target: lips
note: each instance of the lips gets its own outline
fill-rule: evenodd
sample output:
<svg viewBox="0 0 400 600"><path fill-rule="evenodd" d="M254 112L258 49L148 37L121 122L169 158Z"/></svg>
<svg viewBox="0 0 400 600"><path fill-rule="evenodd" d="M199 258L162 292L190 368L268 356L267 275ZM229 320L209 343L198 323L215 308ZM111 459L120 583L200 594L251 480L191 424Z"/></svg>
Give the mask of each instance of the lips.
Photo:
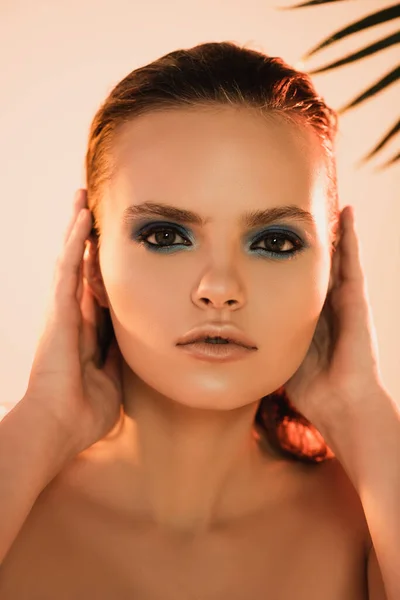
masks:
<svg viewBox="0 0 400 600"><path fill-rule="evenodd" d="M231 324L221 324L209 323L193 329L178 340L177 345L185 345L198 342L204 342L208 338L220 337L229 342L249 349L257 349L256 344L242 331Z"/></svg>

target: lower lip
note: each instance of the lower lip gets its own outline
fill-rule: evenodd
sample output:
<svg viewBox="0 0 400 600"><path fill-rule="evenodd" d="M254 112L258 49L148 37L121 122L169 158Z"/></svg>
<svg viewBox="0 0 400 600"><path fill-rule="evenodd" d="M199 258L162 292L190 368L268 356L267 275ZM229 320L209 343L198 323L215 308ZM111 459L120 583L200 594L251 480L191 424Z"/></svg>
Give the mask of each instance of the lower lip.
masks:
<svg viewBox="0 0 400 600"><path fill-rule="evenodd" d="M196 342L182 345L177 346L181 348L187 353L204 361L212 361L225 362L239 359L250 355L254 350L233 343L225 344L213 344L205 342Z"/></svg>

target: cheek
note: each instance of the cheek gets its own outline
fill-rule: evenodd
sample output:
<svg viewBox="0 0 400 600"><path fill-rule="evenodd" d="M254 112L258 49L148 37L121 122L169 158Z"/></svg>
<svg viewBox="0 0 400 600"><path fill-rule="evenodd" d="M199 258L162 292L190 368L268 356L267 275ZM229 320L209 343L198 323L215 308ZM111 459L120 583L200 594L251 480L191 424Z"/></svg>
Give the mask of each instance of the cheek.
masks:
<svg viewBox="0 0 400 600"><path fill-rule="evenodd" d="M304 264L290 265L286 270L276 271L273 277L267 278L258 284L258 291L252 299L252 312L257 322L256 328L264 354L269 364L275 364L278 373L287 380L299 366L305 356L313 338L320 314L325 300L329 278L329 270L322 261L318 262L314 260Z"/></svg>
<svg viewBox="0 0 400 600"><path fill-rule="evenodd" d="M188 301L179 288L186 279L177 271L174 276L174 271L170 268L166 269L164 265L150 265L144 260L133 260L121 259L113 261L114 265L112 269L103 269L103 277L110 303L117 322L117 326L131 336L133 343L135 339L159 344L165 336L166 323L170 322L173 314L179 311L179 302ZM177 335L184 333L178 329Z"/></svg>
<svg viewBox="0 0 400 600"><path fill-rule="evenodd" d="M208 364L189 360L173 348L174 340L199 320L199 308L192 305L190 295L194 286L193 264L170 261L167 269L160 258L151 262L147 261L113 260L114 267L102 272L112 309L114 325L123 355L133 371L152 388L181 402L195 406L215 406L231 408L250 402L274 391L286 382L298 368L306 354L312 339L325 298L330 273L322 260L318 261L310 253L310 257L289 265L271 264L259 265L249 272L246 282L249 305L231 317L254 337L259 349L251 360L229 364L222 369L211 368Z"/></svg>
<svg viewBox="0 0 400 600"><path fill-rule="evenodd" d="M244 319L248 325L249 332L257 335L260 346L272 342L276 356L286 356L300 352L310 343L326 296L329 274L322 256L309 255L291 264L254 264L254 270L250 269L246 283L251 310L242 310L243 317L238 314L238 325ZM169 261L167 269L161 256L150 260L130 260L122 252L122 257L113 260L113 269L103 270L103 275L113 312L122 329L150 343L159 345L167 337L170 343L199 320L198 309L191 303L194 281L192 261Z"/></svg>

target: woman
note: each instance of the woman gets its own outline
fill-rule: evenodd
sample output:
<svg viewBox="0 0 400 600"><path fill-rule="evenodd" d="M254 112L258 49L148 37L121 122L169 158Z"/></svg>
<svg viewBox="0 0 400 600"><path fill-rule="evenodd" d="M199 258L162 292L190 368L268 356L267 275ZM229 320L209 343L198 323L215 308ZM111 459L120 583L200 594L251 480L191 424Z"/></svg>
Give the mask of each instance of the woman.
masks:
<svg viewBox="0 0 400 600"><path fill-rule="evenodd" d="M340 236L334 148L336 115L315 92L309 77L287 66L283 60L229 43L206 43L187 50L177 50L129 74L110 94L92 121L86 158L87 190L79 193L55 283L55 303L35 359L26 395L1 424L0 439L5 446L7 419L15 434L35 418L42 435L19 460L43 467L25 472L26 500L19 505L20 529L16 517L3 536L6 552L0 575L1 599L93 598L182 599L284 598L338 600L367 599L366 560L371 541L360 498L319 429L291 403L285 387L298 371L314 341L317 326L334 282L332 261ZM83 316L79 339L79 364L71 352ZM191 344L194 328L203 341ZM84 385L77 384L81 367Z"/></svg>

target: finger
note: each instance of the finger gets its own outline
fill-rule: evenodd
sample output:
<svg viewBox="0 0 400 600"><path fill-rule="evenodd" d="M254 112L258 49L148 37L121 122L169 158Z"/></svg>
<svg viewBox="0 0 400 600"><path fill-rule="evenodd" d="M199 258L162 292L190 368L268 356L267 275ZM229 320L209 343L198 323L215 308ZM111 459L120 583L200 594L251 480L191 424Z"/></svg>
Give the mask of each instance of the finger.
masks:
<svg viewBox="0 0 400 600"><path fill-rule="evenodd" d="M67 299L68 303L73 298L75 301L78 288L82 259L84 252L86 240L89 234L92 225L90 213L87 209L82 209L75 223L68 240L62 251L57 262L54 283L54 296L57 304L59 301L62 305Z"/></svg>
<svg viewBox="0 0 400 600"><path fill-rule="evenodd" d="M78 303L81 304L82 300L84 287L83 282L85 275L85 266L87 262L88 255L89 243L86 238L84 248L84 252L81 261L79 271L79 276L78 283L77 294L76 298Z"/></svg>
<svg viewBox="0 0 400 600"><path fill-rule="evenodd" d="M343 282L353 282L364 283L364 272L362 262L362 252L361 243L355 223L354 213L354 209L350 204L343 209L341 216L342 233L340 245L340 274Z"/></svg>
<svg viewBox="0 0 400 600"><path fill-rule="evenodd" d="M80 353L84 364L88 361L94 359L98 344L96 326L97 321L96 304L96 300L91 290L87 279L83 276L83 290L81 303L82 325L80 340Z"/></svg>
<svg viewBox="0 0 400 600"><path fill-rule="evenodd" d="M78 284L76 298L79 305L81 304L82 300L84 285L83 287L84 267L84 260L82 257L81 263L79 269L78 280Z"/></svg>
<svg viewBox="0 0 400 600"><path fill-rule="evenodd" d="M85 240L85 248L80 267L80 278L78 288L77 298L80 305L82 320L80 338L80 354L84 364L94 359L96 352L98 343L96 326L97 322L97 314L96 299L93 294L87 278L87 273L89 254L89 249L88 242Z"/></svg>
<svg viewBox="0 0 400 600"><path fill-rule="evenodd" d="M74 198L72 215L70 221L64 234L64 238L63 243L66 244L70 236L75 224L76 220L81 209L87 207L87 196L86 189L81 188L76 191Z"/></svg>
<svg viewBox="0 0 400 600"><path fill-rule="evenodd" d="M331 273L330 290L335 290L340 284L340 245L337 245L331 257Z"/></svg>

